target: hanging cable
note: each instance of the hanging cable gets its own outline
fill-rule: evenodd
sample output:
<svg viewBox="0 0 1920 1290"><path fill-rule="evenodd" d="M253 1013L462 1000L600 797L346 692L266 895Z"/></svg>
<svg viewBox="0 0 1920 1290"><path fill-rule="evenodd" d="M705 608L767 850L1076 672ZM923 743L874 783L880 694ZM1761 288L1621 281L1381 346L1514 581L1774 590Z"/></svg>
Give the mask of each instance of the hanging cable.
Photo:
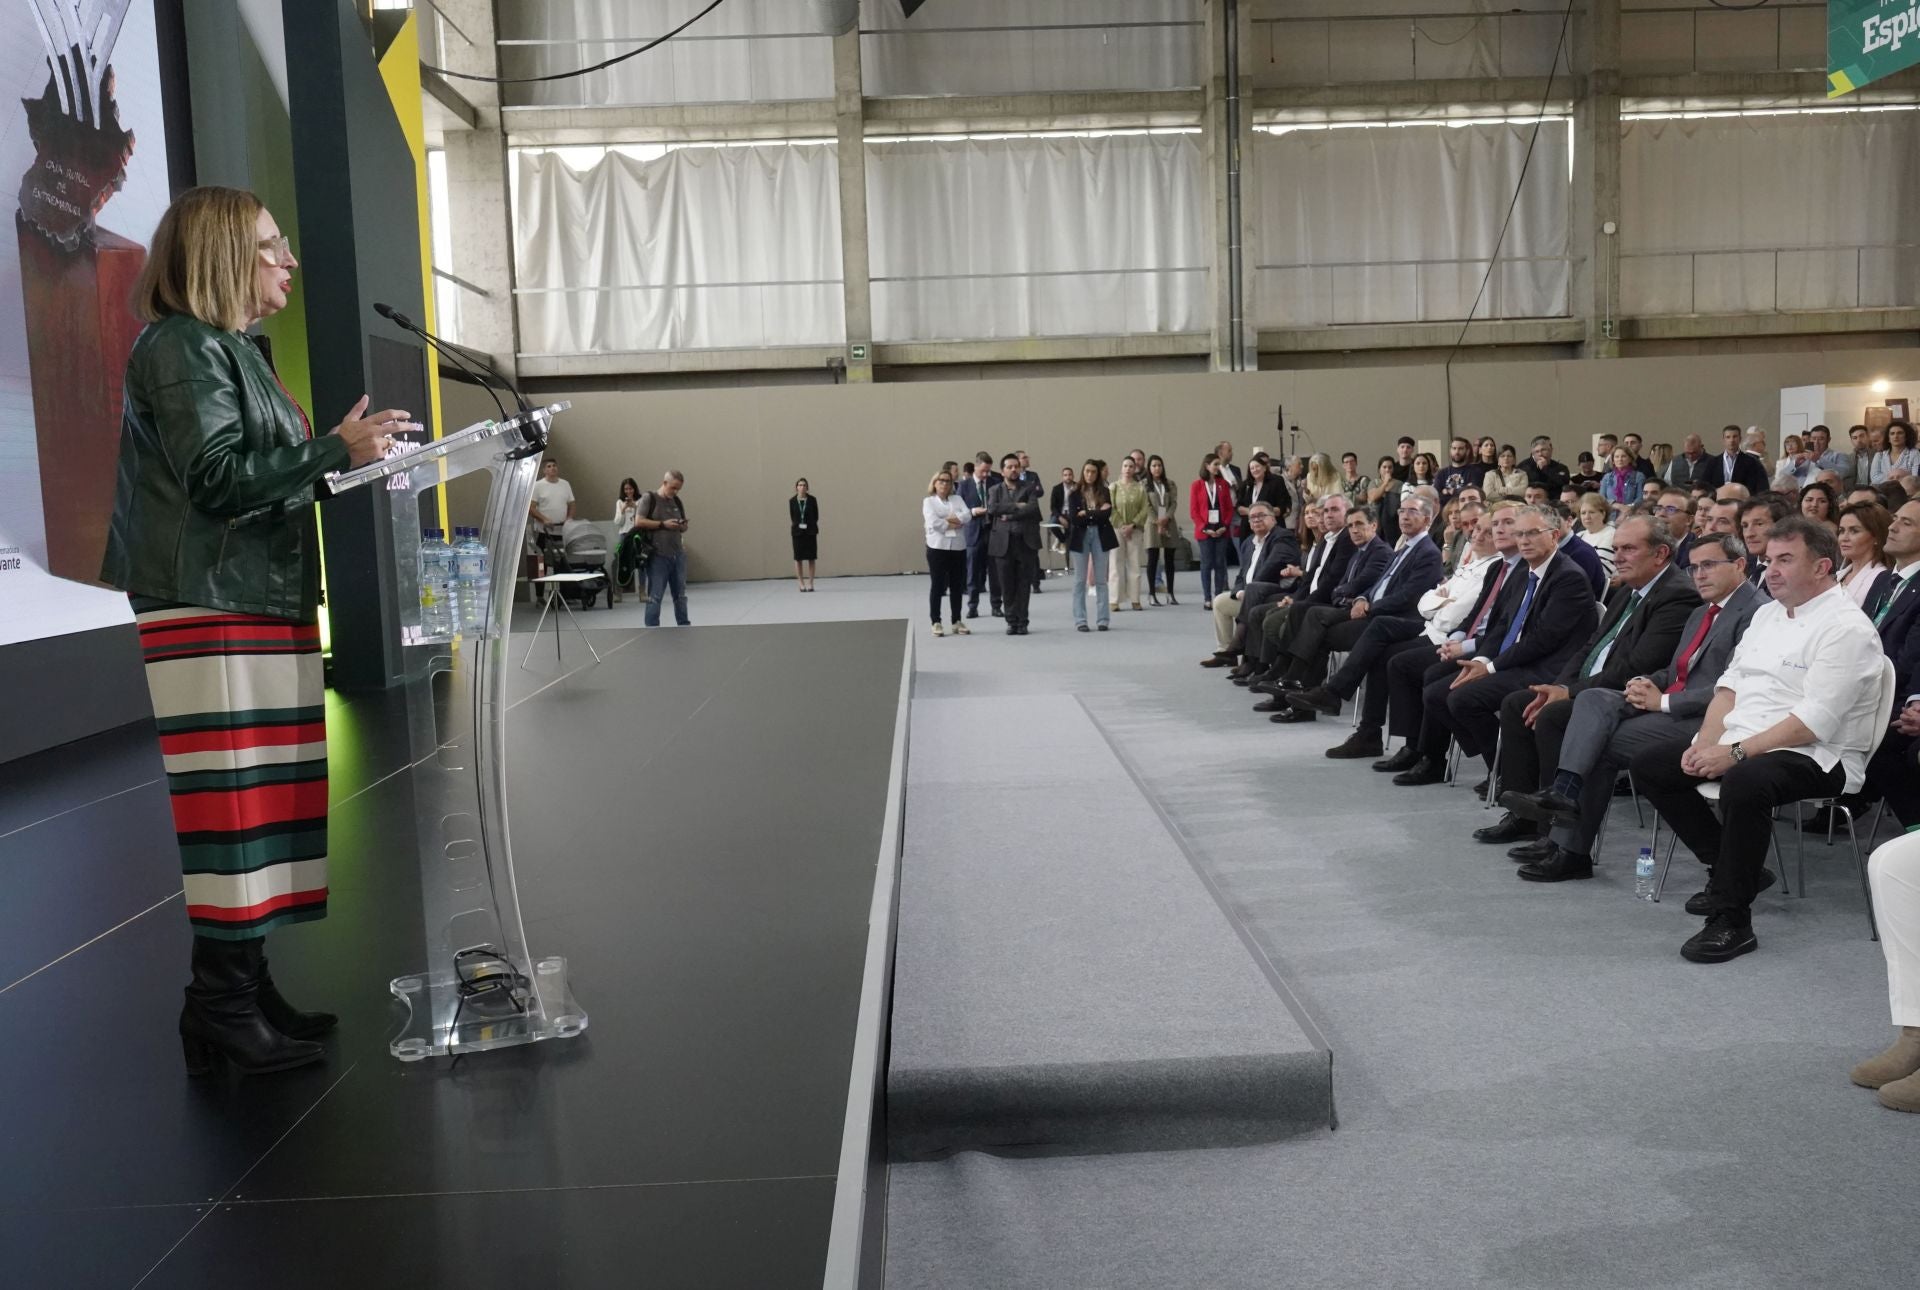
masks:
<svg viewBox="0 0 1920 1290"><path fill-rule="evenodd" d="M1453 405L1451 381L1451 368L1485 295L1522 193L1540 132L1546 117L1569 28L1575 0L1568 0L1539 111L1534 123L1512 199L1490 257L1487 271L1444 365L1448 398L1449 436L1453 433Z"/></svg>
<svg viewBox="0 0 1920 1290"><path fill-rule="evenodd" d="M636 48L586 67L562 72L527 77L498 77L458 72L422 63L423 69L448 78L502 85L550 82L574 78L601 71L649 51L681 34L719 6L725 0L712 0L708 4L683 23L664 34Z"/></svg>

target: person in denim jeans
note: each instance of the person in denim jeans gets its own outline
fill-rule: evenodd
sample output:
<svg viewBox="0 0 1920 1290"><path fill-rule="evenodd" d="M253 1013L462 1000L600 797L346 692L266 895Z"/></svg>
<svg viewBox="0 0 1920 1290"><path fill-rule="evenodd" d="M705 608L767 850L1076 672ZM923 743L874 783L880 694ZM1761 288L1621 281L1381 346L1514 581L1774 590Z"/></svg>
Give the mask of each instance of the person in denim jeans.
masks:
<svg viewBox="0 0 1920 1290"><path fill-rule="evenodd" d="M649 627L659 626L662 598L671 590L677 626L689 625L686 591L686 559L683 536L688 526L684 504L679 495L685 479L679 471L668 470L659 488L641 499L636 526L651 533L652 553L647 565L647 600L644 623Z"/></svg>

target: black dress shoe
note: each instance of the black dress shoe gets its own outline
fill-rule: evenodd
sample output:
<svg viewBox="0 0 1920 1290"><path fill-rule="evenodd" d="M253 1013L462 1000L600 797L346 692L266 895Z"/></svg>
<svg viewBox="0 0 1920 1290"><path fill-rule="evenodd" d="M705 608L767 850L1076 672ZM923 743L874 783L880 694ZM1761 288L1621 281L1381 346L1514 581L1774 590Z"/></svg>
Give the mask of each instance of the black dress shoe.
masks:
<svg viewBox="0 0 1920 1290"><path fill-rule="evenodd" d="M1395 773L1410 769L1419 762L1420 756L1413 744L1409 743L1404 745L1394 754L1372 764L1371 770L1383 773Z"/></svg>
<svg viewBox="0 0 1920 1290"><path fill-rule="evenodd" d="M1285 710L1276 712L1268 719L1272 722L1282 724L1290 724L1307 723L1317 721L1319 715L1311 711L1304 711L1288 706Z"/></svg>
<svg viewBox="0 0 1920 1290"><path fill-rule="evenodd" d="M1290 710L1288 704L1282 699L1276 697L1265 699L1254 705L1252 711L1260 713L1272 713Z"/></svg>
<svg viewBox="0 0 1920 1290"><path fill-rule="evenodd" d="M1425 756L1420 756L1412 768L1394 776L1392 783L1399 786L1421 786L1442 783L1445 778L1445 765L1443 759Z"/></svg>
<svg viewBox="0 0 1920 1290"><path fill-rule="evenodd" d="M1341 699L1322 685L1309 689L1295 692L1290 690L1286 696L1296 707L1321 713L1327 715L1338 715L1342 705Z"/></svg>
<svg viewBox="0 0 1920 1290"><path fill-rule="evenodd" d="M1000 618L1004 618L1004 610L1000 607L996 606L991 609L992 617Z"/></svg>
<svg viewBox="0 0 1920 1290"><path fill-rule="evenodd" d="M1259 673L1247 673L1249 674L1231 676L1230 680L1237 686L1261 693L1268 693L1272 692L1266 689Z"/></svg>
<svg viewBox="0 0 1920 1290"><path fill-rule="evenodd" d="M1076 630L1083 633L1090 632L1090 628L1087 624L1081 623L1083 624L1078 624ZM1204 667L1207 664L1203 664Z"/></svg>
<svg viewBox="0 0 1920 1290"><path fill-rule="evenodd" d="M1291 692L1304 692L1307 687L1296 679L1289 677L1282 677L1278 683L1281 689Z"/></svg>
<svg viewBox="0 0 1920 1290"><path fill-rule="evenodd" d="M1542 838L1508 849L1507 857L1519 863L1531 863L1549 858L1558 849L1550 839Z"/></svg>
<svg viewBox="0 0 1920 1290"><path fill-rule="evenodd" d="M1593 863L1590 857L1576 855L1557 847L1551 857L1519 866L1517 875L1524 881L1540 883L1550 883L1593 878Z"/></svg>
<svg viewBox="0 0 1920 1290"><path fill-rule="evenodd" d="M966 615L967 619L976 619L980 616L976 605L968 609Z"/></svg>
<svg viewBox="0 0 1920 1290"><path fill-rule="evenodd" d="M1709 892L1704 890L1688 898L1684 907L1687 913L1699 916L1707 916L1712 912ZM1756 894L1772 887L1778 881L1776 876L1770 869L1762 868Z"/></svg>
<svg viewBox="0 0 1920 1290"><path fill-rule="evenodd" d="M1008 624L1004 632L1010 636L1019 635L1019 629L1016 625Z"/></svg>
<svg viewBox="0 0 1920 1290"><path fill-rule="evenodd" d="M1498 800L1500 806L1519 818L1547 824L1576 823L1578 813L1577 804L1550 789L1530 794L1511 790L1502 792Z"/></svg>
<svg viewBox="0 0 1920 1290"><path fill-rule="evenodd" d="M1345 742L1325 751L1325 756L1330 759L1361 759L1380 756L1385 750L1378 730L1363 728L1353 732Z"/></svg>
<svg viewBox="0 0 1920 1290"><path fill-rule="evenodd" d="M1537 827L1533 822L1524 820L1508 812L1496 824L1475 830L1473 836L1475 841L1487 844L1509 844L1537 836Z"/></svg>
<svg viewBox="0 0 1920 1290"><path fill-rule="evenodd" d="M1700 963L1715 963L1728 961L1757 949L1757 941L1748 918L1724 913L1709 916L1705 927L1683 945L1680 955L1690 961Z"/></svg>
<svg viewBox="0 0 1920 1290"><path fill-rule="evenodd" d="M1486 798L1490 784L1490 777L1484 778L1475 785L1473 790L1476 796L1483 800Z"/></svg>

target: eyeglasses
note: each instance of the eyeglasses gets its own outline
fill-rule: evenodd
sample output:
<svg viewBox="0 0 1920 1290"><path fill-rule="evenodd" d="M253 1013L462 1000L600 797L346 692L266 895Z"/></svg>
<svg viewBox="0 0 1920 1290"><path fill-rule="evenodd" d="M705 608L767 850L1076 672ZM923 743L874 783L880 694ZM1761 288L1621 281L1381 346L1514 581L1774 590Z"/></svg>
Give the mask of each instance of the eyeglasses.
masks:
<svg viewBox="0 0 1920 1290"><path fill-rule="evenodd" d="M1682 505L1662 505L1657 508L1658 513L1669 515L1682 513L1685 509Z"/></svg>
<svg viewBox="0 0 1920 1290"><path fill-rule="evenodd" d="M1703 572L1731 565L1734 562L1727 560L1703 560L1693 559L1689 565L1689 572L1692 576L1699 577Z"/></svg>
<svg viewBox="0 0 1920 1290"><path fill-rule="evenodd" d="M1543 528L1536 527L1531 529L1516 530L1513 535L1517 538L1525 539L1538 537L1546 534L1550 531Z"/></svg>
<svg viewBox="0 0 1920 1290"><path fill-rule="evenodd" d="M267 254L278 264L287 264L293 260L289 241L285 235L259 240L256 245L260 251Z"/></svg>

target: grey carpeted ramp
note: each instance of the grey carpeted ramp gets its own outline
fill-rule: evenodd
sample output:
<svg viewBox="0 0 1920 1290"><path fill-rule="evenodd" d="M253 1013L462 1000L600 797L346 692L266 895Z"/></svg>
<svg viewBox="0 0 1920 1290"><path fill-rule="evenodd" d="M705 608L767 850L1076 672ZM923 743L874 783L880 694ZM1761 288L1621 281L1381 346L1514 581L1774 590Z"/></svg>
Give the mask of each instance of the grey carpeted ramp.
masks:
<svg viewBox="0 0 1920 1290"><path fill-rule="evenodd" d="M1141 786L1080 702L1069 695L987 700L928 699L914 701L888 1092L889 1151L895 1160L925 1159L968 1148L1039 1148L1091 1152L1227 1145L1271 1140L1332 1122L1331 1054L1225 913Z"/></svg>

